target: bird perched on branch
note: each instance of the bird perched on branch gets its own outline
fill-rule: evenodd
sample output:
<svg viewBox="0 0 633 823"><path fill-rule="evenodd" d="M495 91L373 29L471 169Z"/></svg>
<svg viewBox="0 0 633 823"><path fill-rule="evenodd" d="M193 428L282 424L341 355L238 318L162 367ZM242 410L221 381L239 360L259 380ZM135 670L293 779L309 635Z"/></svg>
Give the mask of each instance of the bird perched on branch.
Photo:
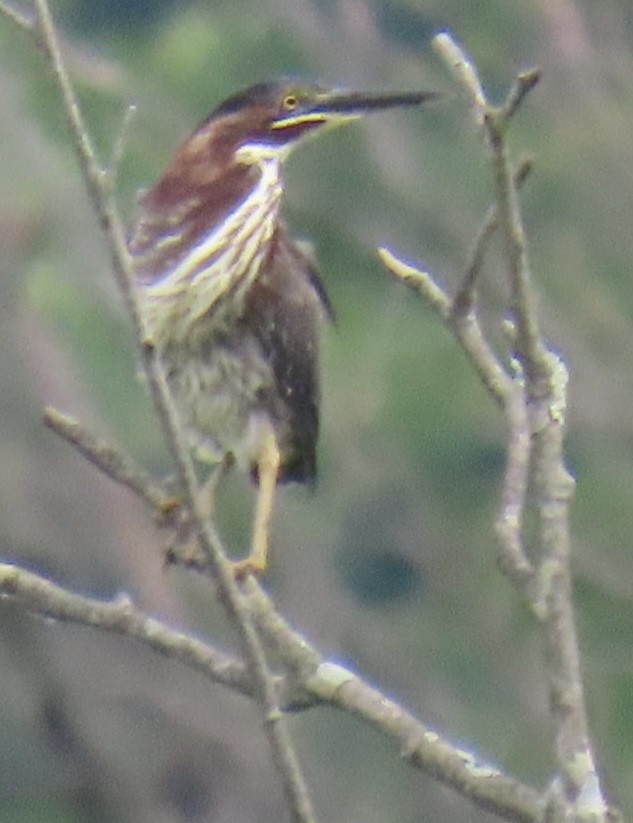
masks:
<svg viewBox="0 0 633 823"><path fill-rule="evenodd" d="M223 101L177 150L161 179L141 197L139 213L128 242L135 263L147 336L159 353L181 422L198 457L217 461L231 454L239 466L248 470L258 487L250 553L235 565L236 574L261 573L267 564L269 526L277 484L289 481L312 483L316 474L316 445L319 423L319 325L332 310L311 256L290 238L280 216L283 188L282 166L291 149L304 138L330 125L353 120L369 111L420 104L438 97L434 92L382 94L348 93L283 83L266 83L253 86Z"/></svg>

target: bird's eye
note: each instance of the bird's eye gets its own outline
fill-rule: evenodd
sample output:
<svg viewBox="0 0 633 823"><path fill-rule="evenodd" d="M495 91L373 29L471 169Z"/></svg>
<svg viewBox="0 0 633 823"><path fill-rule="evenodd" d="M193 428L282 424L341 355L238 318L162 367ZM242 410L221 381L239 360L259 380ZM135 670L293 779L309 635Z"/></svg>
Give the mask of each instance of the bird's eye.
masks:
<svg viewBox="0 0 633 823"><path fill-rule="evenodd" d="M293 94L287 94L283 100L282 106L285 111L292 111L296 109L299 103L298 98Z"/></svg>

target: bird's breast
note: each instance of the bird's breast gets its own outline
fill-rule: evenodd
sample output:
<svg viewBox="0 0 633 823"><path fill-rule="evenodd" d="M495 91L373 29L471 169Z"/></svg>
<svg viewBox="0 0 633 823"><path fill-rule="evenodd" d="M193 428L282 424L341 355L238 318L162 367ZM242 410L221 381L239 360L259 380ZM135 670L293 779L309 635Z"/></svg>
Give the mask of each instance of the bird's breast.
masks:
<svg viewBox="0 0 633 823"><path fill-rule="evenodd" d="M191 335L206 334L214 322L220 330L240 317L246 295L266 259L278 222L282 188L279 161L271 158L261 161L259 174L251 191L215 224L201 226L193 236L189 228L204 205L197 203L177 221L172 220L154 246L137 243L137 252L132 249L141 287L141 294L148 337L160 348L172 342L184 341ZM168 262L161 268L158 264L161 259ZM137 232L142 233L142 220Z"/></svg>

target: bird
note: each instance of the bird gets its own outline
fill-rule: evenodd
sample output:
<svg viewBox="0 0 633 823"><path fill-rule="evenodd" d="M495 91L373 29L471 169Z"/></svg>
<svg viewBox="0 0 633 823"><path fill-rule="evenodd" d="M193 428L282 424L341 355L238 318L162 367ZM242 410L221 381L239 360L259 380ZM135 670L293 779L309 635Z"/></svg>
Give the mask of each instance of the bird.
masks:
<svg viewBox="0 0 633 823"><path fill-rule="evenodd" d="M333 310L311 252L291 237L281 214L284 189L283 164L294 147L309 136L377 110L422 104L440 96L432 91L389 93L349 92L285 80L254 84L222 101L177 149L159 180L141 195L127 241L136 274L138 293L147 341L156 349L182 428L195 457L206 464L229 458L249 474L257 488L249 554L232 564L237 577L262 574L268 563L270 525L277 485L291 481L311 485L316 479L316 447L319 429L319 344L321 323L333 317Z"/></svg>

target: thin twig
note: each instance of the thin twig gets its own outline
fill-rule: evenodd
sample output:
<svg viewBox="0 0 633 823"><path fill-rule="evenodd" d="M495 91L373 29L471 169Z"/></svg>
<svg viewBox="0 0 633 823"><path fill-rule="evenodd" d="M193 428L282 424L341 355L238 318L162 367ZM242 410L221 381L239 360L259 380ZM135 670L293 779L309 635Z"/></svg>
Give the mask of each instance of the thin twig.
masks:
<svg viewBox="0 0 633 823"><path fill-rule="evenodd" d="M448 322L451 310L451 299L444 289L438 285L431 275L427 272L404 262L398 258L385 247L380 247L377 251L380 260L390 273L407 286L421 295L429 305L444 321Z"/></svg>
<svg viewBox="0 0 633 823"><path fill-rule="evenodd" d="M478 123L483 126L491 148L495 185L495 197L509 265L509 278L512 295L510 308L514 316L517 329L517 354L522 360L527 374L530 391L537 376L543 377L542 362L546 354L537 322L523 226L520 217L517 195L504 138L504 130L510 117L536 84L539 75L536 71L519 76L504 107L497 109L488 103L475 69L472 63L454 40L446 32L434 37L433 45L469 97Z"/></svg>
<svg viewBox="0 0 633 823"><path fill-rule="evenodd" d="M546 392L547 372L547 353L538 324L534 292L527 251L526 239L518 201L517 191L513 179L506 141L496 115L490 112L485 121L491 149L496 195L499 211L499 221L505 246L511 295L510 309L516 326L516 353L526 374L528 395L529 400Z"/></svg>
<svg viewBox="0 0 633 823"><path fill-rule="evenodd" d="M521 73L516 77L513 85L501 110L501 115L506 122L510 120L514 115L523 102L525 97L533 90L540 81L541 77L541 71L536 68Z"/></svg>
<svg viewBox="0 0 633 823"><path fill-rule="evenodd" d="M475 288L480 276L486 254L490 241L499 227L499 213L496 203L493 203L488 210L480 230L476 238L471 256L471 261L461 283L454 296L452 307L453 315L465 315L471 312L474 304ZM520 163L514 175L514 182L517 189L522 186L532 169L532 159L524 158Z"/></svg>
<svg viewBox="0 0 633 823"><path fill-rule="evenodd" d="M128 104L125 109L120 129L112 150L112 155L106 171L107 184L112 192L115 190L120 168L125 152L127 140L131 124L137 112L137 107L133 104Z"/></svg>
<svg viewBox="0 0 633 823"><path fill-rule="evenodd" d="M475 285L480 273L485 252L490 239L499 226L498 208L494 204L489 210L475 242L470 264L462 282L452 301L448 295L436 282L430 274L401 261L386 248L379 248L378 255L385 267L408 287L418 292L453 331L481 379L497 403L503 407L510 385L506 374L491 347L487 344L473 310ZM516 186L522 185L531 170L531 160L523 159L515 175Z"/></svg>
<svg viewBox="0 0 633 823"><path fill-rule="evenodd" d="M105 173L99 164L63 61L57 36L46 0L35 0L36 14L32 32L45 56L61 100L62 111L66 120L90 199L107 241L107 246L115 276L138 338L144 339L143 324L136 294L133 268L127 249L124 230L114 202L105 183Z"/></svg>
<svg viewBox="0 0 633 823"><path fill-rule="evenodd" d="M274 681L268 667L263 648L233 576L232 570L210 523L205 522L195 474L188 447L171 400L158 354L146 338L141 310L136 290L133 267L126 247L124 231L103 172L98 163L61 56L57 37L46 0L35 0L37 15L37 29L44 51L48 58L71 130L76 150L91 199L104 231L119 284L129 310L140 344L143 365L154 402L181 481L185 500L202 547L207 556L217 584L221 602L239 637L240 643L255 690L272 756L281 778L285 796L293 820L303 823L312 823L315 819L304 778L278 702Z"/></svg>

